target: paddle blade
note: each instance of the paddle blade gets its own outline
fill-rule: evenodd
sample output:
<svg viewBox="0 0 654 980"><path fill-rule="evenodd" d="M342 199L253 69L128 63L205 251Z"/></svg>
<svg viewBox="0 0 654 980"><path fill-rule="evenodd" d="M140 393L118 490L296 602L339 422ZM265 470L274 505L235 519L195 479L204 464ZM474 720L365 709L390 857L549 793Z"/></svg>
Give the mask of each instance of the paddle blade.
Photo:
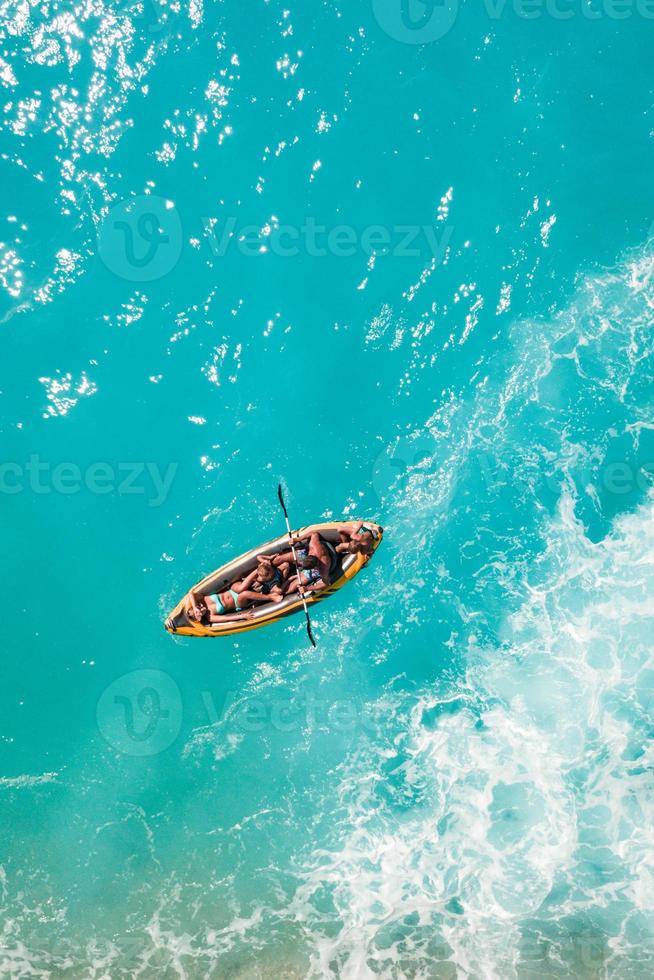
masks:
<svg viewBox="0 0 654 980"><path fill-rule="evenodd" d="M288 514L284 500L282 487L280 482L278 485L278 497L282 508L286 517L288 518Z"/></svg>

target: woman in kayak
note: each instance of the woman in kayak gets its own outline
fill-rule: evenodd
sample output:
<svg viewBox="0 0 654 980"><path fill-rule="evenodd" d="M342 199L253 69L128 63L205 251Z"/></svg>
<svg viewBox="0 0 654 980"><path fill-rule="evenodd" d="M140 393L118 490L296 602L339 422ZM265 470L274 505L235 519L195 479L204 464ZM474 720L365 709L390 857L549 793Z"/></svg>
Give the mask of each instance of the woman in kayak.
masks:
<svg viewBox="0 0 654 980"><path fill-rule="evenodd" d="M260 555L258 567L242 580L234 582L228 591L206 595L196 595L191 591L187 596L189 613L198 623L220 623L224 617L250 609L254 604L283 601L284 596L283 587L285 583L284 571L275 567L270 559Z"/></svg>
<svg viewBox="0 0 654 980"><path fill-rule="evenodd" d="M374 543L378 536L377 530L368 526L362 521L358 521L353 524L341 524L338 529L340 539L340 543L336 547L337 553L361 554L365 556L369 556L373 553L374 547Z"/></svg>

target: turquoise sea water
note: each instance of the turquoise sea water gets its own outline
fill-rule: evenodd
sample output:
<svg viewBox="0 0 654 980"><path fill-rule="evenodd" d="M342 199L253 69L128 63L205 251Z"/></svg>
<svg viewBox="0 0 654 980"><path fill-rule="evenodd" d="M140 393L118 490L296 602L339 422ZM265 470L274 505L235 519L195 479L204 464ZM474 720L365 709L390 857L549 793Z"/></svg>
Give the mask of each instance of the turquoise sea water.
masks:
<svg viewBox="0 0 654 980"><path fill-rule="evenodd" d="M309 3L29 3L3 0L0 81L3 87L0 235L3 634L0 747L2 977L141 978L649 978L654 972L653 748L654 502L654 327L652 22L645 4L532 4L528 19L516 4ZM315 652L297 618L233 641L173 639L162 630L162 617L200 575L284 529L275 494L281 478L294 525L343 516L374 517L388 531L376 559L357 580L314 612Z"/></svg>

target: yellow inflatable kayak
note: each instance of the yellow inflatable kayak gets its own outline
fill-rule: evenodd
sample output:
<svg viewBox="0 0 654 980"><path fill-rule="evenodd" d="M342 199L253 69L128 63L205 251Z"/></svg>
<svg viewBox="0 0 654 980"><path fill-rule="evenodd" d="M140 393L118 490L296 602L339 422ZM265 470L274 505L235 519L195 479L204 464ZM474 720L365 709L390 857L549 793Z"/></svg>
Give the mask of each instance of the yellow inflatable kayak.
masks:
<svg viewBox="0 0 654 980"><path fill-rule="evenodd" d="M253 630L270 624L295 613L303 611L302 599L297 592L278 602L263 603L243 612L226 614L221 622L206 624L195 621L189 611L189 605L186 597L181 600L167 618L164 625L168 632L179 635L206 637L225 636ZM283 535L261 546L254 548L215 571L200 581L191 591L200 595L225 592L235 582L245 578L257 565L257 555L272 555L288 551L289 545L288 533ZM365 526L372 531L372 551L371 555L355 554L334 554L334 563L331 573L331 584L325 588L306 596L307 606L321 601L339 590L365 567L380 544L383 536L383 530L376 522L365 521ZM360 522L340 521L310 525L293 532L293 537L300 537L317 531L323 540L333 547L340 542L339 528L352 527Z"/></svg>

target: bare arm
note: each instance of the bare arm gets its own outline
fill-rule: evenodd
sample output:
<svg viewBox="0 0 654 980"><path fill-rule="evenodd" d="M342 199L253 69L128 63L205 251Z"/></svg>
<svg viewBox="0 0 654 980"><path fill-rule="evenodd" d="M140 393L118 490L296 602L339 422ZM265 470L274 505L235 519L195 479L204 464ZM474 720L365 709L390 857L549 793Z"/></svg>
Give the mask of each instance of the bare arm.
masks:
<svg viewBox="0 0 654 980"><path fill-rule="evenodd" d="M363 521L361 520L347 524L340 524L338 527L338 532L342 539L348 540L359 532L363 526Z"/></svg>
<svg viewBox="0 0 654 980"><path fill-rule="evenodd" d="M240 582L234 583L231 588L237 594L241 595L246 591L250 590L252 584L256 578L257 574L257 570L255 569L243 580Z"/></svg>
<svg viewBox="0 0 654 980"><path fill-rule="evenodd" d="M202 619L202 614L197 603L196 597L192 590L187 594L188 606L188 610L198 622Z"/></svg>

